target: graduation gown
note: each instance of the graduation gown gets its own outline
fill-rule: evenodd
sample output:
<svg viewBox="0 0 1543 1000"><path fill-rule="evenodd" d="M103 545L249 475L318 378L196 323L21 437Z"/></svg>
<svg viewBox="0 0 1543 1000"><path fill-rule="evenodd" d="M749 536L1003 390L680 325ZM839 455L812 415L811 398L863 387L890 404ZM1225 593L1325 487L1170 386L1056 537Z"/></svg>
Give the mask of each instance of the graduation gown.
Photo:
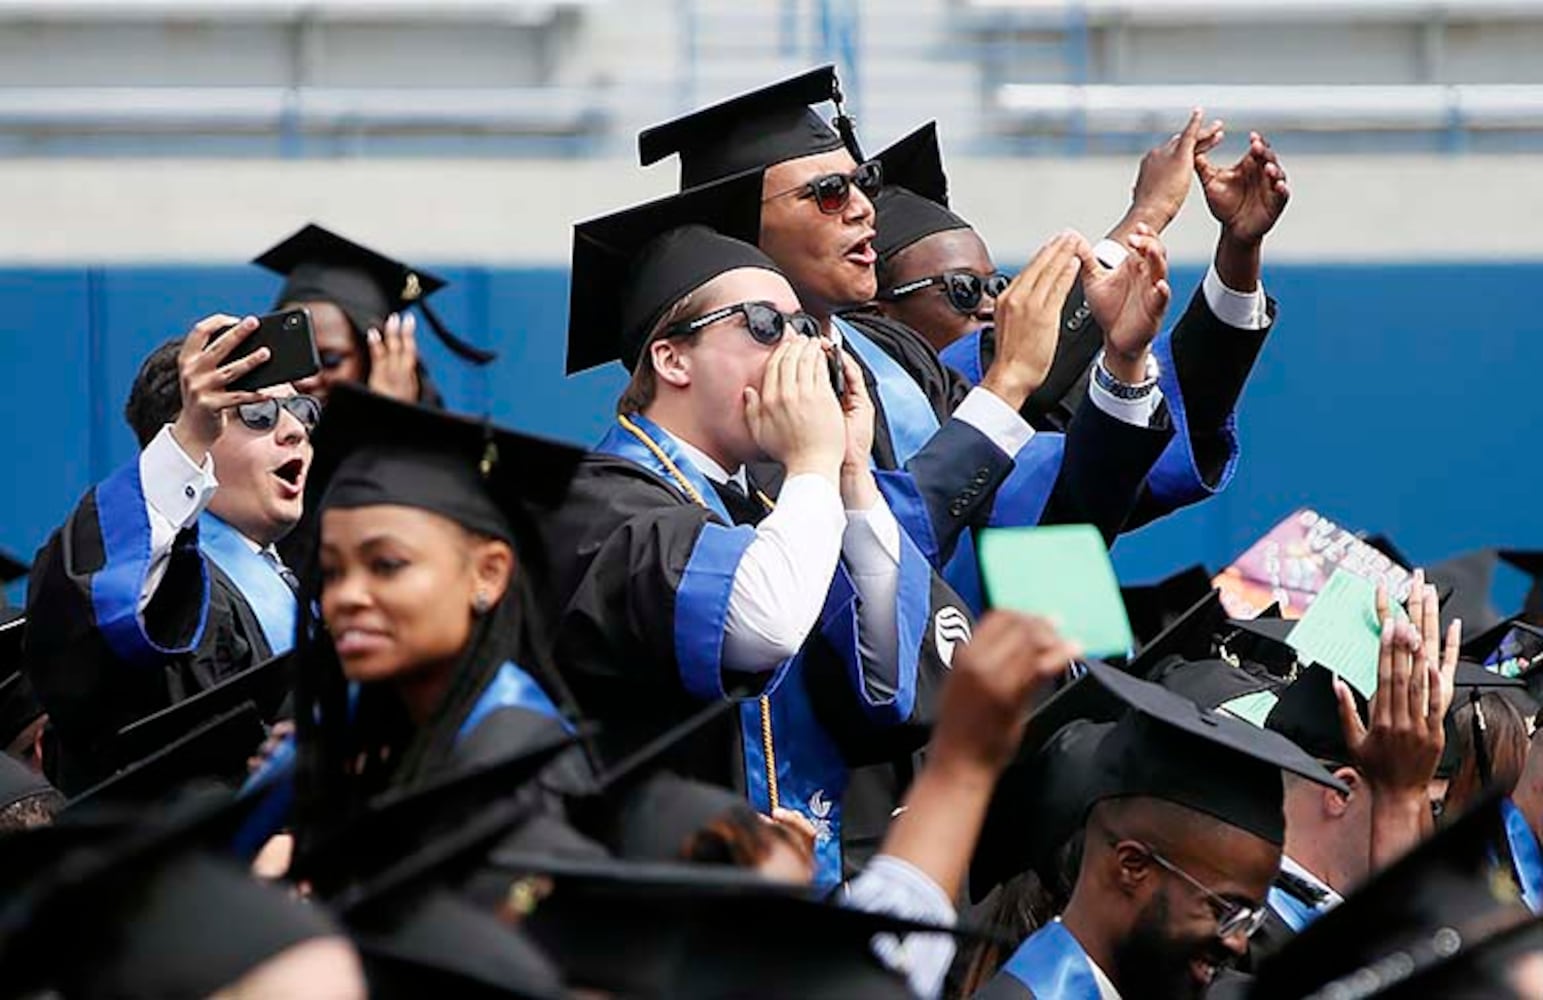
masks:
<svg viewBox="0 0 1543 1000"><path fill-rule="evenodd" d="M1090 959L1075 938L1058 919L1041 928L1023 942L993 978L973 996L978 1000L1100 1000L1100 993Z"/></svg>
<svg viewBox="0 0 1543 1000"><path fill-rule="evenodd" d="M1224 490L1234 475L1239 455L1235 407L1274 322L1277 306L1274 299L1266 299L1271 323L1261 330L1245 330L1227 325L1212 312L1201 289L1197 289L1179 322L1156 339L1152 347L1159 364L1159 385L1165 397L1156 421L1173 427L1174 437L1160 455L1120 531L1131 530ZM1088 372L1097 350L1081 361L1080 377L1071 381L1058 399L1032 397L1021 412L1038 431L1065 431L1072 417L1086 407ZM957 370L970 384L978 384L995 357L994 329L987 328L955 341L941 352L942 363ZM1080 328L1082 342L1101 343L1101 334L1089 315ZM1081 353L1074 353L1067 364L1081 360ZM1057 365L1064 363L1058 351Z"/></svg>
<svg viewBox="0 0 1543 1000"><path fill-rule="evenodd" d="M879 484L897 517L953 588L978 612L984 605L971 531L980 527L1031 525L1041 523L1093 523L1110 542L1129 519L1146 476L1173 436L1167 427L1133 427L1084 400L1062 433L1037 433L1016 455L1008 456L980 430L950 415L974 385L942 361L936 351L916 332L874 312L861 312L834 319L846 349L860 361L877 413L873 462L879 470L905 469L909 477L878 476Z"/></svg>
<svg viewBox="0 0 1543 1000"><path fill-rule="evenodd" d="M539 520L551 577L545 618L554 634L553 656L582 712L602 725L597 741L602 758L612 762L693 715L705 701L735 697L741 706L656 759L655 767L741 791L763 814L780 805L803 813L817 829L817 878L827 884L840 878L844 790L851 765L894 758L921 746L951 648L937 646L936 618L962 614L957 598L944 587L903 530L896 611L898 663L871 663L858 648L858 594L844 567L839 566L815 629L798 653L765 674L739 674L722 663L723 634L734 573L766 507L709 482L660 428L639 415L621 419L580 466L563 507Z"/></svg>
<svg viewBox="0 0 1543 1000"><path fill-rule="evenodd" d="M150 528L137 457L86 494L64 525L55 531L38 555L29 584L27 676L50 715L60 748L50 776L67 795L84 790L128 761L118 760L113 744L118 728L164 709L291 647L296 613L295 597L276 570L226 524L208 513L177 537L165 573L142 617L136 609L149 566Z"/></svg>

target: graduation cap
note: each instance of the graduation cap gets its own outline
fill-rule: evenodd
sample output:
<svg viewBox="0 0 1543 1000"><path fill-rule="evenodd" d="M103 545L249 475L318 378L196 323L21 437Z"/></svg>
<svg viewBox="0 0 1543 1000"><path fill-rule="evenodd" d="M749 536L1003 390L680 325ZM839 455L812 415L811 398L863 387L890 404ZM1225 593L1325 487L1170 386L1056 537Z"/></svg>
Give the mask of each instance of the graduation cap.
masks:
<svg viewBox="0 0 1543 1000"><path fill-rule="evenodd" d="M1133 632L1141 643L1151 642L1175 621L1213 591L1211 580L1213 575L1204 565L1196 563L1152 584L1122 586L1121 594Z"/></svg>
<svg viewBox="0 0 1543 1000"><path fill-rule="evenodd" d="M1334 674L1322 665L1310 664L1299 672L1294 680L1279 691L1277 703L1265 720L1266 728L1281 734L1320 760L1337 765L1352 763L1352 757L1341 726L1337 697L1333 685ZM1367 718L1367 701L1352 686L1351 691L1363 720Z"/></svg>
<svg viewBox="0 0 1543 1000"><path fill-rule="evenodd" d="M530 853L496 852L492 860L519 879L510 893L524 915L519 926L557 962L570 986L629 996L667 996L687 1000L749 996L798 998L911 997L906 981L882 966L870 949L873 935L935 932L957 936L960 931L834 905L817 897L808 889L772 882L754 873L714 866L623 863L612 861L579 862Z"/></svg>
<svg viewBox="0 0 1543 1000"><path fill-rule="evenodd" d="M875 250L881 260L886 260L918 241L939 232L972 228L968 222L949 210L947 177L943 169L935 122L929 122L873 157L882 164L885 185L875 200L876 218Z"/></svg>
<svg viewBox="0 0 1543 1000"><path fill-rule="evenodd" d="M572 446L397 400L346 385L335 388L313 438L315 454L308 479L307 506L316 509L392 504L418 507L445 516L471 530L513 541L507 512L523 508L525 500L543 506L556 506L566 495L568 484L584 452Z"/></svg>
<svg viewBox="0 0 1543 1000"><path fill-rule="evenodd" d="M761 170L755 169L700 187L575 225L573 233L568 334L567 371L570 375L617 359L631 371L637 362L648 337L664 313L683 296L722 273L746 266L781 272L756 246L760 231Z"/></svg>
<svg viewBox="0 0 1543 1000"><path fill-rule="evenodd" d="M0 839L0 867L12 873L29 864L36 875L24 882L10 881L0 913L0 967L6 969L6 991L54 988L66 996L206 996L233 982L262 962L303 941L339 933L319 908L291 900L284 892L255 882L239 867L210 855L207 848L227 837L248 806L226 795L196 796L130 819L121 811L89 821L67 821Z"/></svg>
<svg viewBox="0 0 1543 1000"><path fill-rule="evenodd" d="M1508 864L1494 849L1504 838L1499 796L1493 795L1380 872L1376 872L1338 906L1322 915L1260 965L1252 996L1264 1000L1311 995L1364 995L1333 990L1331 985L1355 982L1374 988L1382 984L1365 978L1366 970L1404 966L1404 975L1413 970L1413 957L1432 945L1451 953L1530 918Z"/></svg>
<svg viewBox="0 0 1543 1000"><path fill-rule="evenodd" d="M1525 615L1536 616L1543 615L1543 550L1502 549L1497 553L1500 559L1530 577L1530 587L1525 597L1522 610Z"/></svg>
<svg viewBox="0 0 1543 1000"><path fill-rule="evenodd" d="M742 172L845 147L861 162L852 120L844 114L841 90L833 65L826 65L642 131L638 138L640 164L646 167L676 152L680 155L682 189L689 189ZM833 101L838 112L831 127L810 106Z"/></svg>
<svg viewBox="0 0 1543 1000"><path fill-rule="evenodd" d="M8 607L8 601L3 588L13 582L26 576L30 570L30 565L16 558L0 549L0 611Z"/></svg>
<svg viewBox="0 0 1543 1000"><path fill-rule="evenodd" d="M329 301L340 307L359 334L382 325L389 314L403 312L415 304L421 309L431 329L451 352L474 365L485 365L496 359L497 354L474 346L451 333L428 302L428 297L446 286L446 280L392 259L338 235L312 222L255 258L252 262L286 278L274 306L307 301Z"/></svg>
<svg viewBox="0 0 1543 1000"><path fill-rule="evenodd" d="M245 776L245 762L260 746L267 732L263 720L249 701L213 715L171 743L121 768L113 774L70 800L70 810L106 802L157 802L194 783L227 783L234 787Z"/></svg>
<svg viewBox="0 0 1543 1000"><path fill-rule="evenodd" d="M140 760L187 735L209 720L249 705L259 721L270 721L276 718L289 693L293 663L291 654L285 654L259 663L167 708L120 728L114 740L114 750L120 760ZM226 762L209 761L211 775L244 770L249 753L259 745L266 734L265 728L256 742L237 759Z"/></svg>
<svg viewBox="0 0 1543 1000"><path fill-rule="evenodd" d="M1164 662L1174 657L1184 660L1201 660L1212 656L1214 636L1226 616L1219 593L1207 584L1203 593L1149 642L1139 648L1126 667L1127 673L1153 680Z"/></svg>
<svg viewBox="0 0 1543 1000"><path fill-rule="evenodd" d="M21 666L26 619L25 612L17 608L0 608L0 751L4 750L25 729L44 714L44 710Z"/></svg>

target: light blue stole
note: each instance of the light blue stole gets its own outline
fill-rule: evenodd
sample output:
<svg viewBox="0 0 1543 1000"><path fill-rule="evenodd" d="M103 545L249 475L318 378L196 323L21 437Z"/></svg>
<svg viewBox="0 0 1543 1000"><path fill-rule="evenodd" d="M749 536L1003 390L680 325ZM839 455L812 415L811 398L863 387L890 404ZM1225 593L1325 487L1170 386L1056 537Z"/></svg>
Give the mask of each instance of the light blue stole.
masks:
<svg viewBox="0 0 1543 1000"><path fill-rule="evenodd" d="M200 548L235 585L258 619L272 655L281 655L293 648L298 612L297 598L274 564L253 549L247 539L220 518L206 512L199 517Z"/></svg>

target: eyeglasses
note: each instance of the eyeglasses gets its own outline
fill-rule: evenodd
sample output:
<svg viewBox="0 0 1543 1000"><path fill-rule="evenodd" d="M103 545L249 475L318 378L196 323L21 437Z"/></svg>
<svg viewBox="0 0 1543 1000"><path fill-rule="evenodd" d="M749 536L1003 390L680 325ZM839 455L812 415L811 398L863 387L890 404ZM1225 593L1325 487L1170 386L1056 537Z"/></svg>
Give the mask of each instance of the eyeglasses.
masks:
<svg viewBox="0 0 1543 1000"><path fill-rule="evenodd" d="M697 318L676 323L665 329L664 337L670 338L694 334L709 325L734 315L744 315L750 335L755 341L764 345L775 345L780 341L789 327L797 334L816 338L820 333L820 323L813 317L801 311L788 314L781 313L770 302L756 301L735 304L717 309Z"/></svg>
<svg viewBox="0 0 1543 1000"><path fill-rule="evenodd" d="M257 402L242 404L236 408L237 415L242 424L253 431L264 432L272 430L278 422L281 408L294 416L308 434L315 429L321 414L321 404L315 397L307 395L295 395L282 398L270 398Z"/></svg>
<svg viewBox="0 0 1543 1000"><path fill-rule="evenodd" d="M854 186L870 198L875 197L883 186L883 172L881 163L875 159L859 164L850 174L834 173L819 176L798 186L767 197L764 202L796 193L800 197L814 200L822 214L838 214L847 208Z"/></svg>
<svg viewBox="0 0 1543 1000"><path fill-rule="evenodd" d="M985 277L969 271L953 271L938 275L919 278L879 293L878 298L887 301L895 301L935 285L941 285L951 307L962 314L974 314L978 309L984 295L994 299L1000 297L1011 282L1010 276L997 272Z"/></svg>
<svg viewBox="0 0 1543 1000"><path fill-rule="evenodd" d="M1217 921L1216 937L1227 938L1241 932L1247 937L1252 937L1266 921L1267 910L1265 906L1252 906L1227 899L1214 891L1146 844L1119 837L1111 831L1108 840L1111 847L1123 842L1134 843L1157 864L1178 877L1203 894L1211 905Z"/></svg>

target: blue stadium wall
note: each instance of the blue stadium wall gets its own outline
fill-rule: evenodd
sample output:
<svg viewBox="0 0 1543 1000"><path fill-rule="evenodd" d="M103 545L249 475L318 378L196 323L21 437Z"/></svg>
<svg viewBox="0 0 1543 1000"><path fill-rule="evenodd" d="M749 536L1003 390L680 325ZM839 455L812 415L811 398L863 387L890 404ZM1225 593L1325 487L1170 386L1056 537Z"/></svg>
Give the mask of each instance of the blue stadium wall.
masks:
<svg viewBox="0 0 1543 1000"><path fill-rule="evenodd" d="M1275 266L1266 274L1270 290L1281 302L1279 321L1244 398L1241 426L1243 458L1236 480L1223 496L1120 541L1115 554L1122 579L1151 580L1200 557L1217 569L1296 506L1310 505L1346 525L1390 534L1414 559L1428 561L1485 544L1543 545L1543 460L1536 375L1543 372L1543 263L1434 265ZM0 506L0 548L29 555L90 485L135 453L120 411L137 364L149 349L208 312L262 311L275 291L271 278L241 267L114 267L0 270L0 429L8 466ZM602 433L624 379L617 365L570 379L563 378L567 277L561 269L450 268L451 288L435 299L452 328L502 351L498 363L482 371L459 367L428 335L420 336L428 363L451 404L522 428L589 444ZM1200 276L1191 268L1178 271L1174 287L1186 298Z"/></svg>

